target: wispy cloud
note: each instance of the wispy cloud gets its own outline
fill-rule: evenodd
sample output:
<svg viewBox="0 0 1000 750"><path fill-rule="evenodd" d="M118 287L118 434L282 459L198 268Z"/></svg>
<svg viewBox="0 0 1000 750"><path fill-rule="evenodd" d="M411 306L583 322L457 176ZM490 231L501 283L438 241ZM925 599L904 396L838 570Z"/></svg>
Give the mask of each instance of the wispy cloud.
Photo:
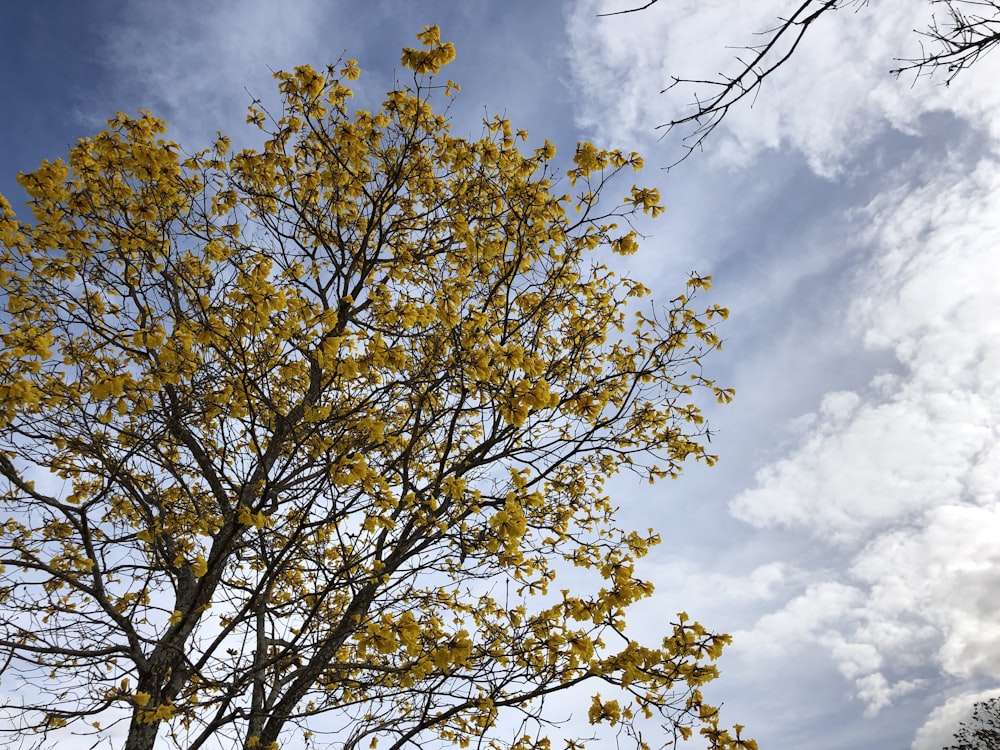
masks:
<svg viewBox="0 0 1000 750"><path fill-rule="evenodd" d="M252 95L270 101L275 90L271 72L307 62L316 64L333 63L345 52L345 39L325 39L321 36L323 28L337 28L338 6L314 0L301 0L288 4L257 0L198 3L183 0L173 3L135 4L126 6L123 14L108 31L106 55L116 106L149 108L172 123L172 136L193 148L204 146L217 130L242 122ZM95 119L102 120L110 113L94 112ZM317 52L324 58L316 61Z"/></svg>

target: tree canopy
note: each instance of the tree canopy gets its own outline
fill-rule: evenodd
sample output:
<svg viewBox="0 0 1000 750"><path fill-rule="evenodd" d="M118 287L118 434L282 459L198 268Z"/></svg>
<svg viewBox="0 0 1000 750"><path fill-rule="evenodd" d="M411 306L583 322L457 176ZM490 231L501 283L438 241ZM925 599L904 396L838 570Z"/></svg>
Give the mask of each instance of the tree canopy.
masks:
<svg viewBox="0 0 1000 750"><path fill-rule="evenodd" d="M29 199L31 219L19 219L0 197L0 282L6 293L0 324L0 652L4 724L27 745L48 746L75 732L141 750L162 742L181 748L311 746L403 748L445 745L541 750L551 747L545 697L569 689L584 697L584 718L646 748L700 731L712 748L754 748L701 697L728 636L711 633L681 612L653 645L630 639L624 625L627 608L653 591L635 564L660 537L621 526L604 480L625 469L651 480L677 476L686 459L708 461L699 393L727 402L733 394L702 375L700 358L721 345L715 327L727 310L693 303L710 279L691 274L684 290L662 307L647 301L647 287L608 268L608 253L630 254L639 248L632 218L663 211L655 188L632 186L621 201L605 197L616 176L641 167L641 157L582 143L561 173L552 143L522 152L527 135L502 118L488 119L478 141L458 137L431 104L451 97L458 87L435 77L455 51L429 26L402 58L413 80L388 93L379 111L350 110L356 62L277 73L281 111L253 102L247 119L265 136L261 148L236 150L222 133L207 150L190 153L165 138L166 124L149 113L116 116L105 130L19 180ZM571 591L556 578L576 568Z"/></svg>
<svg viewBox="0 0 1000 750"><path fill-rule="evenodd" d="M971 720L961 723L958 730L954 736L954 743L948 746L945 750L1000 750L1000 698L996 697L974 704Z"/></svg>

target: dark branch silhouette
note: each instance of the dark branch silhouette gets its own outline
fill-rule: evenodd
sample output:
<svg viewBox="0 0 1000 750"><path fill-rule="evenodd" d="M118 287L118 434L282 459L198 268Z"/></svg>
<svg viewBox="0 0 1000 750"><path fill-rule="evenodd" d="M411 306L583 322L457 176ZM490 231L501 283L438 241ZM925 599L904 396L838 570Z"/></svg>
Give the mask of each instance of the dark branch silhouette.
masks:
<svg viewBox="0 0 1000 750"><path fill-rule="evenodd" d="M973 709L972 719L967 723L963 722L954 737L955 744L950 745L944 750L1000 750L1000 698L993 698L986 701L976 703Z"/></svg>
<svg viewBox="0 0 1000 750"><path fill-rule="evenodd" d="M921 75L930 75L940 69L946 72L945 85L950 84L960 72L970 67L1000 43L1000 3L996 0L933 0L934 4L945 6L945 19L940 22L935 14L928 29L921 33L921 56L914 58L897 58L901 66L891 71L897 75L911 71Z"/></svg>
<svg viewBox="0 0 1000 750"><path fill-rule="evenodd" d="M776 27L757 33L765 41L741 48L745 54L735 57L740 66L734 74L722 73L713 78L690 78L674 76L661 94L683 85L709 88L708 96L696 92L688 114L655 126L665 134L679 127L690 126L694 129L683 137L684 153L671 167L683 161L697 149L702 149L707 138L722 122L732 107L749 97L752 105L764 81L792 58L810 28L827 13L853 6L857 11L868 5L868 0L802 0L788 16L779 17ZM921 54L912 58L895 58L899 66L889 71L896 76L912 71L918 75L932 75L941 68L946 72L945 84L949 84L962 71L970 67L1000 43L1000 0L928 0L934 5L944 5L945 11L940 21L936 13L926 31L919 32ZM605 17L636 13L652 7L659 0L650 0L644 4L618 11L598 14Z"/></svg>

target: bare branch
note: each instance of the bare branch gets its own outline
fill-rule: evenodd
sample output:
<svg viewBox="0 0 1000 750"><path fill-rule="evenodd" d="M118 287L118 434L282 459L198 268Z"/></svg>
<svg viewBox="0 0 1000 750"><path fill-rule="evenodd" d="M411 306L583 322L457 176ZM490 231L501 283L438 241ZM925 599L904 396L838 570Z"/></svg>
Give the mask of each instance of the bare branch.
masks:
<svg viewBox="0 0 1000 750"><path fill-rule="evenodd" d="M598 17L606 17L626 14L631 13L639 12L648 8L655 4L659 0L650 0L645 5L641 6L613 12L597 14Z"/></svg>
<svg viewBox="0 0 1000 750"><path fill-rule="evenodd" d="M868 0L804 0L772 29L759 33L766 39L762 43L742 48L751 55L736 57L739 66L734 74L721 73L713 79L676 77L660 93L668 92L679 86L709 87L708 95L695 94L690 113L657 126L665 135L680 126L693 126L693 130L682 137L684 155L666 168L682 162L696 150L701 150L710 134L720 125L733 106L749 98L752 107L764 81L788 63L798 49L810 27L825 14L852 6L859 9L868 5ZM895 58L901 65L889 71L896 76L912 70L917 75L931 75L941 68L945 71L947 84L1000 44L1000 0L930 0L931 4L945 6L945 19L939 21L935 15L927 31L919 32L921 55L911 58ZM644 5L598 15L613 16L635 13L648 9L659 0L651 0Z"/></svg>
<svg viewBox="0 0 1000 750"><path fill-rule="evenodd" d="M912 71L917 75L932 75L939 69L945 70L945 85L950 84L958 74L967 69L1000 44L1000 0L934 0L934 4L945 5L946 19L939 23L936 13L927 30L918 33L922 38L920 42L922 55L915 58L896 58L902 65L890 71L896 76ZM930 44L925 47L925 39Z"/></svg>
<svg viewBox="0 0 1000 750"><path fill-rule="evenodd" d="M680 126L695 124L694 130L683 138L685 153L681 158L669 165L668 169L682 162L696 150L701 150L707 138L721 123L732 107L751 96L755 99L763 82L788 62L799 46L811 26L824 15L847 5L867 4L867 0L805 0L786 18L782 18L777 26L760 34L766 38L764 43L744 48L752 54L748 60L737 58L740 63L739 72L732 76L722 75L715 79L688 79L674 76L672 83L659 93L664 93L682 85L707 85L715 92L706 98L696 96L692 113L657 126L665 134Z"/></svg>

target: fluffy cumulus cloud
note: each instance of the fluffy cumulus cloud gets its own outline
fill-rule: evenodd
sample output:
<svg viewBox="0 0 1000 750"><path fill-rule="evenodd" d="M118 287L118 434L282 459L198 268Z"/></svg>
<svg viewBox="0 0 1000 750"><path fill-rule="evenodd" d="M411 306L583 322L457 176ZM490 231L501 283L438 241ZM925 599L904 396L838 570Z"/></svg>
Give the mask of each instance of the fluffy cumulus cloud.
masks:
<svg viewBox="0 0 1000 750"><path fill-rule="evenodd" d="M790 453L759 470L756 485L733 499L731 512L758 527L785 527L811 535L851 561L844 572L814 572L812 583L775 613L762 617L742 637L764 644L786 644L793 638L825 647L871 713L925 683L929 668L962 680L996 680L1000 674L1000 444L1000 264L995 263L995 238L1000 235L1000 164L987 158L969 168L958 160L936 166L884 193L854 218L866 229L858 239L869 247L871 260L858 274L852 311L860 342L895 353L896 369L876 375L865 391L827 393L816 413L798 421L803 434Z"/></svg>
<svg viewBox="0 0 1000 750"><path fill-rule="evenodd" d="M783 524L801 527L823 537L849 544L886 525L914 519L946 502L993 503L1000 485L1000 463L996 427L1000 422L1000 279L993 238L1000 234L1000 164L984 160L969 178L956 169L918 188L901 189L872 203L867 212L872 225L865 238L874 247L871 264L858 275L854 322L867 346L894 350L900 371L877 374L866 393L840 392L826 394L817 413L799 421L806 429L793 453L759 471L756 487L739 495L732 504L734 514L756 525Z"/></svg>
<svg viewBox="0 0 1000 750"><path fill-rule="evenodd" d="M859 555L851 570L854 577L869 588L868 621L860 636L902 655L911 643L911 631L928 624L940 634L937 658L945 671L962 678L1000 675L1000 600L996 595L1000 588L1000 506L995 501L989 507L945 505L930 511L916 530L895 530L876 539ZM908 627L891 631L892 625L906 623Z"/></svg>
<svg viewBox="0 0 1000 750"><path fill-rule="evenodd" d="M758 620L753 629L737 633L736 638L740 648L752 652L757 659L769 659L778 658L800 644L822 639L832 632L830 628L832 622L852 617L851 613L856 613L863 604L863 595L857 588L837 582L828 581L810 585L803 593L793 598L778 611L769 613Z"/></svg>
<svg viewBox="0 0 1000 750"><path fill-rule="evenodd" d="M760 470L757 487L740 495L731 505L735 515L758 526L773 524L797 526L820 537L849 542L869 533L873 526L890 525L954 497L961 491L961 479L991 435L987 414L977 411L975 400L967 394L914 392L913 384L907 384L885 402L863 402L858 394L840 392L826 395L811 429L797 449L787 457Z"/></svg>
<svg viewBox="0 0 1000 750"><path fill-rule="evenodd" d="M889 128L909 134L919 132L921 115L944 109L981 125L995 135L1000 134L1000 90L993 84L1000 62L986 58L979 63L979 73L989 68L994 74L959 77L951 87L936 85L941 81L903 74L901 81L889 74L899 58L919 56L919 38L913 31L929 26L931 3L889 0L827 14L814 24L788 64L767 80L754 99L730 110L721 133L714 134L708 148L710 157L731 165L748 166L763 149L795 149L802 153L816 172L829 177L841 174L861 151ZM640 13L600 18L596 14L641 5L623 0L589 0L573 4L569 21L572 69L583 92L579 114L582 123L611 139L648 133L652 123L662 123L690 113L691 102L711 96L715 89L704 84L684 84L658 95L674 78L708 79L740 69L736 56L747 58L746 46L761 42L758 33L775 27L777 18L788 16L800 3L783 0L731 0L695 3L660 2Z"/></svg>
<svg viewBox="0 0 1000 750"><path fill-rule="evenodd" d="M970 721L973 705L1000 696L1000 690L987 690L953 696L933 711L919 730L912 745L912 750L938 750L951 744L955 733L961 724Z"/></svg>
<svg viewBox="0 0 1000 750"><path fill-rule="evenodd" d="M999 57L986 58L948 88L921 79L912 87L887 75L894 58L919 52L912 29L927 27L929 3L891 0L829 15L813 29L791 63L765 84L753 108L735 108L709 145L710 158L735 167L756 164L767 149L798 151L817 175L833 178L873 174L861 154L876 155L886 133L918 134L947 121L954 131L940 133L943 146L922 141L905 166L885 176L868 204L848 214L859 263L843 304L858 347L885 354L893 366L872 374L867 387L830 390L810 413L794 421L797 435L783 455L761 466L751 486L734 496L731 514L770 535L785 529L828 552L828 560L785 566L778 598L745 603L749 620L735 631L734 652L748 665L761 667L818 650L831 660L870 716L917 692L946 699L946 684L991 685L1000 682L1000 399L1000 266L995 259L1000 228L1000 164L992 157L1000 130ZM693 91L677 89L663 97L655 93L674 75L701 77L732 69L732 49L788 11L786 0L657 4L642 13L598 20L596 13L630 6L605 0L574 3L569 19L575 76L584 93L578 112L582 123L610 140L648 137L650 125L683 115ZM944 703L930 718L913 746L923 750L950 736L959 712L970 705L969 694ZM731 583L711 582L712 591L736 590L749 579L736 575ZM963 129L980 137L974 150L955 136ZM924 116L937 110L950 113L935 125Z"/></svg>
<svg viewBox="0 0 1000 750"><path fill-rule="evenodd" d="M994 592L1000 589L1000 576L995 541L1000 533L1000 510L945 506L930 513L923 528L912 532L899 530L877 537L858 556L842 581L830 580L814 582L776 611L760 617L751 628L735 633L739 650L765 662L774 662L812 647L826 651L870 716L877 713L899 697L928 686L929 664L961 679L988 678L999 673L1000 634Z"/></svg>

